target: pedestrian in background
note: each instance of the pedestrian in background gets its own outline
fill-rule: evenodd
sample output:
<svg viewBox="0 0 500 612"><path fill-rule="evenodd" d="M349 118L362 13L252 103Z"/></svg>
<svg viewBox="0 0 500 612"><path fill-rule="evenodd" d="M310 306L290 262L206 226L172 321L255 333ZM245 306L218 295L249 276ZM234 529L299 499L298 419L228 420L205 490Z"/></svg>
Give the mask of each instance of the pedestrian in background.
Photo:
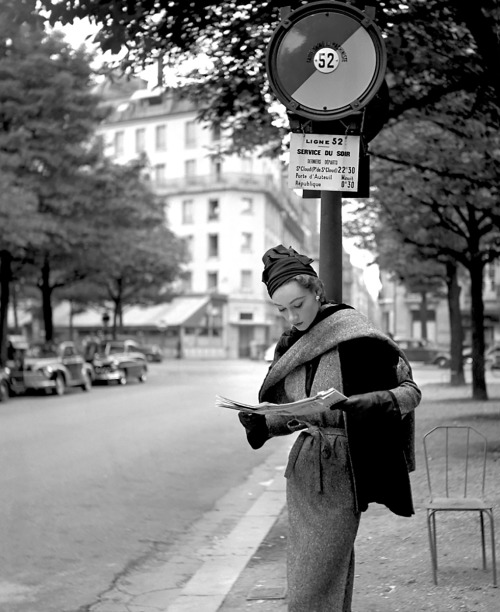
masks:
<svg viewBox="0 0 500 612"><path fill-rule="evenodd" d="M258 449L270 438L301 431L290 452L285 474L287 481L288 534L287 548L288 608L290 612L351 612L354 575L354 544L361 514L373 501L382 504L398 515L410 516L414 513L409 476L414 467L414 411L422 395L413 380L409 363L395 342L376 328L368 319L348 305L327 302L324 286L311 265L312 259L279 245L265 252L263 279L272 302L292 327L283 333L277 344L274 359L260 389L259 400L280 404L305 398L334 387L349 398L312 416L296 418L238 413L252 448Z"/></svg>

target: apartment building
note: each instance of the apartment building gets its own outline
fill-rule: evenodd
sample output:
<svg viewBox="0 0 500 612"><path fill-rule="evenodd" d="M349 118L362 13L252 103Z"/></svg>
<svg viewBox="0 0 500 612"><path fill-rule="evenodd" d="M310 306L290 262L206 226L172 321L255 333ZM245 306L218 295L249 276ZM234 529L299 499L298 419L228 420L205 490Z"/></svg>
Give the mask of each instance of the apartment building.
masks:
<svg viewBox="0 0 500 612"><path fill-rule="evenodd" d="M139 82L139 88L132 92L120 88L120 84L103 86L100 93L114 109L99 130L106 153L118 162L125 162L143 155L147 158L150 178L157 194L164 199L168 225L173 232L184 239L190 258L177 288L176 308L185 303L190 316L171 325L167 312L157 323L158 330L169 326L166 345L180 347L184 356L225 357L229 358L255 356L280 334L282 327L261 283L262 255L269 247L282 243L314 256L318 250L318 201L300 199L287 186L280 160L261 157L257 154L243 156L223 155L225 133L199 122L194 104L174 90L150 91ZM194 314L188 306L195 297L203 305Z"/></svg>

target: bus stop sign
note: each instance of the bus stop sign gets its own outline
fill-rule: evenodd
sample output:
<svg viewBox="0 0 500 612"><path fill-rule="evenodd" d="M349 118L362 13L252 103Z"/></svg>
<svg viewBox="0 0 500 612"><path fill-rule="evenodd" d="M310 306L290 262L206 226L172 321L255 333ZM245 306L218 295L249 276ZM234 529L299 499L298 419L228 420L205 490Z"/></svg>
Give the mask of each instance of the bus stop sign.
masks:
<svg viewBox="0 0 500 612"><path fill-rule="evenodd" d="M272 35L267 49L266 66L270 85L275 94L288 110L308 119L324 121L337 120L359 111L375 96L384 79L387 59L385 45L379 29L366 13L352 6L339 2L327 0L309 3L292 12L279 25Z"/></svg>

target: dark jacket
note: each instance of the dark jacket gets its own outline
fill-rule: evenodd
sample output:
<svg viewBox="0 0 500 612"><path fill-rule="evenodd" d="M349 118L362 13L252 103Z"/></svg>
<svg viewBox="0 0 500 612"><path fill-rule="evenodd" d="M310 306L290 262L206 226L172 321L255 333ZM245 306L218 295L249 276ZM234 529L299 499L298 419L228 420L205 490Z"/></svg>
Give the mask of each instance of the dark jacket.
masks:
<svg viewBox="0 0 500 612"><path fill-rule="evenodd" d="M278 343L275 358L262 385L259 400L278 403L298 398L288 398L285 389L286 380L290 373L305 368L305 385L303 396L309 395L315 384L325 389L341 376L342 391L348 396L381 391L382 404L370 402L370 410L344 412L344 424L347 434L358 511L365 511L371 501L384 504L395 513L406 517L414 513L408 472L414 468L414 424L413 409L420 401L420 392L411 378L411 370L407 361L395 343L373 327L367 319L349 307L337 305L324 307L312 326L306 332L286 331ZM290 433L297 429L287 423L267 417L268 431L265 437ZM332 352L338 350L340 374L330 376L323 366L324 356Z"/></svg>

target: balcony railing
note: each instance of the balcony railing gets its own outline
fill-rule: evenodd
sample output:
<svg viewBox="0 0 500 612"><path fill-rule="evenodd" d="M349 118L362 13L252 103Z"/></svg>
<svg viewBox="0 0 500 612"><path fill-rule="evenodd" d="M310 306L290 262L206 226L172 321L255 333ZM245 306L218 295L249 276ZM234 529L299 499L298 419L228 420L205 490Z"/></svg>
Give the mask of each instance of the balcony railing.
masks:
<svg viewBox="0 0 500 612"><path fill-rule="evenodd" d="M153 182L157 194L166 195L197 193L207 191L222 190L262 191L267 193L277 201L291 216L297 224L301 227L299 209L301 204L298 199L285 184L279 184L271 174L237 173L221 173L221 174L185 176ZM283 206L286 201L287 207Z"/></svg>
<svg viewBox="0 0 500 612"><path fill-rule="evenodd" d="M279 191L273 179L272 175L262 175L238 173L225 173L218 175L196 175L186 176L155 182L155 186L158 191L165 194L181 193L192 191L204 191L216 189L230 189Z"/></svg>

